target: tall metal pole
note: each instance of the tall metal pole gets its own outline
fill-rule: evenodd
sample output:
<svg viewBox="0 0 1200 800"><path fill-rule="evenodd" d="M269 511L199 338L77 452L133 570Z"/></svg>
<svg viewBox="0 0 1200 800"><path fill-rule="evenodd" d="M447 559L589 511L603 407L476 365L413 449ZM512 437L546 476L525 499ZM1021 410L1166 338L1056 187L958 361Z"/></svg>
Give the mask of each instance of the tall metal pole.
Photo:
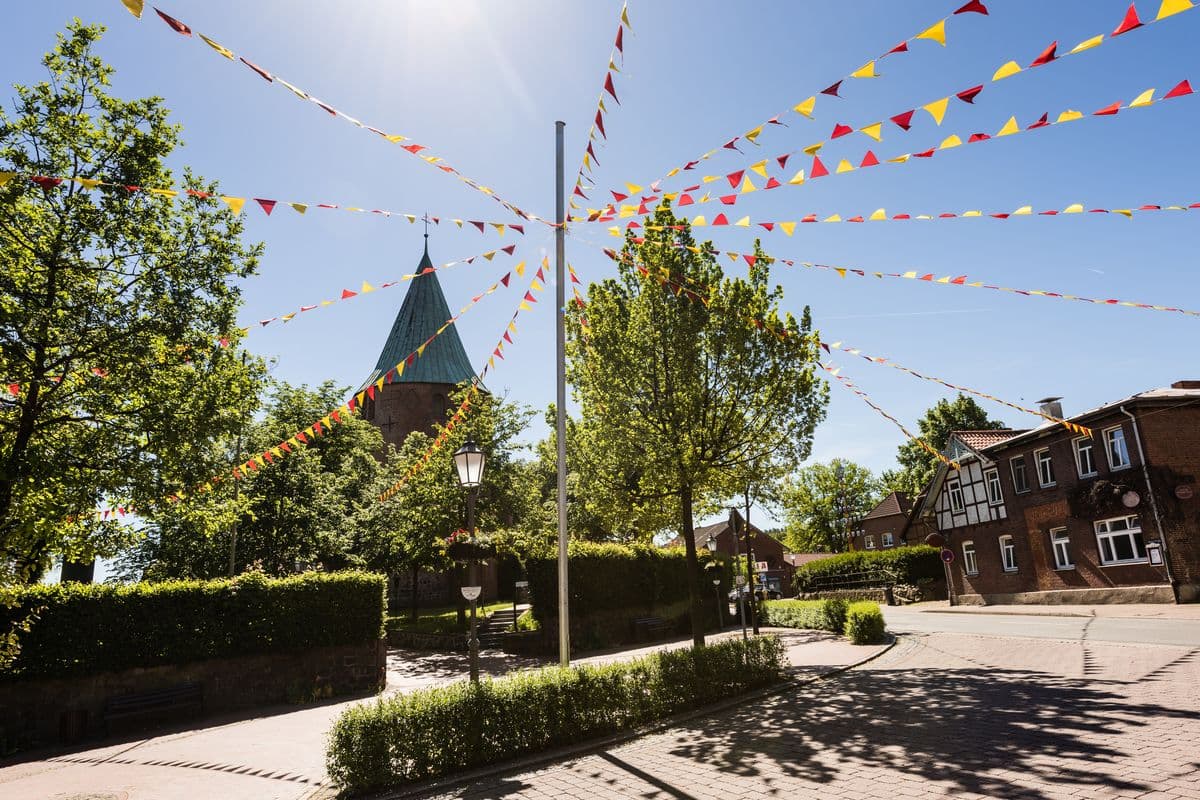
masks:
<svg viewBox="0 0 1200 800"><path fill-rule="evenodd" d="M738 589L737 596L737 604L739 609L743 639L748 640L746 616L746 605L748 601L738 579L745 581L745 577L738 574L738 562L740 558L740 548L738 532L736 524L736 508L732 506L729 509L729 527L734 543L734 575L735 585Z"/></svg>
<svg viewBox="0 0 1200 800"><path fill-rule="evenodd" d="M471 683L475 684L479 683L479 642L477 634L477 623L476 606L478 595L474 595L470 600L470 630L468 643L469 653L469 675ZM474 542L476 530L475 523L475 508L478 488L471 488L468 492L467 508L468 512L468 528L472 542ZM468 583L475 590L479 585L477 578L477 568L475 559L473 555L468 562Z"/></svg>
<svg viewBox="0 0 1200 800"><path fill-rule="evenodd" d="M240 494L240 481L234 480L234 517L232 523L228 564L228 577L234 577L236 573L236 553L238 537L238 518L240 514L239 504ZM245 412L243 411L239 424L235 448L234 460L235 464L240 463L240 457L242 449L242 441L245 419ZM244 371L248 355L244 350L241 357L241 364Z"/></svg>
<svg viewBox="0 0 1200 800"><path fill-rule="evenodd" d="M556 121L556 338L556 426L557 460L558 562L558 586L559 654L561 666L566 667L570 661L568 570L566 412L565 353L565 241L566 219L565 212L564 135L565 122Z"/></svg>

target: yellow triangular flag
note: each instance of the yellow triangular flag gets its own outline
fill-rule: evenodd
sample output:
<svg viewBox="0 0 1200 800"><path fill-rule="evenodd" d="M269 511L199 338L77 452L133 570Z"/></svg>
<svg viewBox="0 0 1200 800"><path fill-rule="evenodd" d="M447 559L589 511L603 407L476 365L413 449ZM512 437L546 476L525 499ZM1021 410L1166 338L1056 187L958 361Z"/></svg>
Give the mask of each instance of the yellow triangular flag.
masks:
<svg viewBox="0 0 1200 800"><path fill-rule="evenodd" d="M756 140L759 135L761 135L763 128L761 125L744 134L744 138L752 143L756 144Z"/></svg>
<svg viewBox="0 0 1200 800"><path fill-rule="evenodd" d="M623 5L621 13L621 20L625 27L631 30L632 28L628 17L627 10L626 6Z"/></svg>
<svg viewBox="0 0 1200 800"><path fill-rule="evenodd" d="M822 141L808 146L802 150L806 155L815 156L822 148L825 142Z"/></svg>
<svg viewBox="0 0 1200 800"><path fill-rule="evenodd" d="M754 164L750 165L749 169L755 172L765 178L769 177L766 167L766 161L765 159Z"/></svg>
<svg viewBox="0 0 1200 800"><path fill-rule="evenodd" d="M677 167L669 171L666 175L666 177L673 177L681 171L681 169Z"/></svg>
<svg viewBox="0 0 1200 800"><path fill-rule="evenodd" d="M307 205L300 203L294 203L288 203L294 210L301 214L305 213L307 209Z"/></svg>
<svg viewBox="0 0 1200 800"><path fill-rule="evenodd" d="M213 49L225 57L231 60L235 60L235 56L233 52L207 37L202 34L197 34L201 39Z"/></svg>
<svg viewBox="0 0 1200 800"><path fill-rule="evenodd" d="M793 221L779 223L779 227L784 231L786 235L791 236L793 235L797 223Z"/></svg>
<svg viewBox="0 0 1200 800"><path fill-rule="evenodd" d="M841 278L845 278L847 273L847 269L845 268L835 267L834 270L838 273Z"/></svg>
<svg viewBox="0 0 1200 800"><path fill-rule="evenodd" d="M962 141L958 135L952 135L948 137L940 144L938 149L944 150L945 149L950 149L961 145Z"/></svg>
<svg viewBox="0 0 1200 800"><path fill-rule="evenodd" d="M1127 209L1112 209L1110 213L1114 213L1122 215L1128 218L1132 218L1133 215L1131 210Z"/></svg>
<svg viewBox="0 0 1200 800"><path fill-rule="evenodd" d="M702 227L707 225L706 219L704 215L699 215L694 218L691 223L692 227Z"/></svg>
<svg viewBox="0 0 1200 800"><path fill-rule="evenodd" d="M621 237L621 230L619 226L613 226L607 229L610 235L616 237Z"/></svg>
<svg viewBox="0 0 1200 800"><path fill-rule="evenodd" d="M903 163L907 162L910 158L912 154L904 154L887 160L890 163Z"/></svg>
<svg viewBox="0 0 1200 800"><path fill-rule="evenodd" d="M811 119L812 118L816 100L815 95L794 106L793 110L797 113Z"/></svg>
<svg viewBox="0 0 1200 800"><path fill-rule="evenodd" d="M1084 205L1076 203L1071 205L1064 209L1063 213L1065 214L1082 213L1084 210Z"/></svg>
<svg viewBox="0 0 1200 800"><path fill-rule="evenodd" d="M917 278L917 273L914 271L910 271L902 274L902 278L913 279Z"/></svg>
<svg viewBox="0 0 1200 800"><path fill-rule="evenodd" d="M1013 212L1012 211L1012 216L1028 215L1032 215L1032 207L1028 205L1019 208Z"/></svg>
<svg viewBox="0 0 1200 800"><path fill-rule="evenodd" d="M637 194L643 190L643 186L635 185L630 183L626 183L625 185L630 195Z"/></svg>
<svg viewBox="0 0 1200 800"><path fill-rule="evenodd" d="M122 0L123 4L131 14L140 19L144 9L144 0Z"/></svg>
<svg viewBox="0 0 1200 800"><path fill-rule="evenodd" d="M859 129L860 132L868 136L876 141L881 141L882 124L881 122L877 122Z"/></svg>
<svg viewBox="0 0 1200 800"><path fill-rule="evenodd" d="M1022 71L1021 65L1014 61L1009 61L996 70L992 79L993 82L1012 76Z"/></svg>
<svg viewBox="0 0 1200 800"><path fill-rule="evenodd" d="M531 311L532 309L526 301L522 300L519 306L519 310L526 311Z"/></svg>
<svg viewBox="0 0 1200 800"><path fill-rule="evenodd" d="M1080 43L1070 50L1068 54L1075 54L1093 48L1102 44L1104 37L1103 35L1097 35Z"/></svg>
<svg viewBox="0 0 1200 800"><path fill-rule="evenodd" d="M999 136L1003 136L1015 134L1020 132L1020 128L1015 117L1011 117L1000 130L996 135Z"/></svg>
<svg viewBox="0 0 1200 800"><path fill-rule="evenodd" d="M875 61L870 61L862 67L851 73L850 77L855 78L872 78L879 77L875 71Z"/></svg>
<svg viewBox="0 0 1200 800"><path fill-rule="evenodd" d="M535 291L540 291L543 289L543 285L535 278L531 284L531 288Z"/></svg>
<svg viewBox="0 0 1200 800"><path fill-rule="evenodd" d="M741 227L750 227L750 216L745 216L734 223L734 226Z"/></svg>
<svg viewBox="0 0 1200 800"><path fill-rule="evenodd" d="M1080 112L1068 109L1062 112L1058 117L1055 124L1081 119L1084 115Z"/></svg>
<svg viewBox="0 0 1200 800"><path fill-rule="evenodd" d="M945 18L916 36L915 39L926 39L935 41L944 47L946 43L945 32Z"/></svg>
<svg viewBox="0 0 1200 800"><path fill-rule="evenodd" d="M868 221L886 221L887 217L885 209L881 208L871 214Z"/></svg>
<svg viewBox="0 0 1200 800"><path fill-rule="evenodd" d="M1132 108L1148 106L1153 103L1153 97L1155 89L1151 88L1146 90L1140 94L1130 103L1128 107Z"/></svg>
<svg viewBox="0 0 1200 800"><path fill-rule="evenodd" d="M705 175L702 179L702 183L706 184L720 179L722 176L709 175Z"/></svg>
<svg viewBox="0 0 1200 800"><path fill-rule="evenodd" d="M944 118L948 106L949 96L922 106L922 109L928 112L934 120L936 124L940 126Z"/></svg>
<svg viewBox="0 0 1200 800"><path fill-rule="evenodd" d="M824 219L823 222L831 223L842 222L841 216L835 213Z"/></svg>
<svg viewBox="0 0 1200 800"><path fill-rule="evenodd" d="M385 383L385 376L380 378L376 381L375 386L377 391L381 391Z"/></svg>
<svg viewBox="0 0 1200 800"><path fill-rule="evenodd" d="M791 185L799 185L804 183L805 179L805 171L801 169L787 182Z"/></svg>
<svg viewBox="0 0 1200 800"><path fill-rule="evenodd" d="M360 289L360 294L374 292L376 288L372 286L364 280Z"/></svg>
<svg viewBox="0 0 1200 800"><path fill-rule="evenodd" d="M74 178L75 181L86 189L94 189L101 185L102 181L98 179L86 178ZM6 181L3 176L4 174L0 172L0 185L3 185ZM13 173L7 173L11 176Z"/></svg>
<svg viewBox="0 0 1200 800"><path fill-rule="evenodd" d="M1190 0L1163 0L1158 13L1155 18L1156 21L1193 8L1195 4Z"/></svg>
<svg viewBox="0 0 1200 800"><path fill-rule="evenodd" d="M517 276L523 276L525 272L526 263L525 261L521 261L514 267L514 271L519 275Z"/></svg>
<svg viewBox="0 0 1200 800"><path fill-rule="evenodd" d="M155 195L169 197L173 198L178 196L178 191L169 189L154 188L150 188L145 191Z"/></svg>
<svg viewBox="0 0 1200 800"><path fill-rule="evenodd" d="M286 88L293 92L297 96L302 99L307 100L309 99L309 95L299 88L276 76L275 80ZM393 137L387 136L388 140L393 140ZM405 137L400 137L396 140L401 140Z"/></svg>
<svg viewBox="0 0 1200 800"><path fill-rule="evenodd" d="M220 196L220 198L235 214L240 213L247 199L225 196Z"/></svg>
<svg viewBox="0 0 1200 800"><path fill-rule="evenodd" d="M982 216L982 212L977 210L967 210L960 215L963 217L978 217Z"/></svg>
<svg viewBox="0 0 1200 800"><path fill-rule="evenodd" d="M835 173L842 173L852 171L855 169L852 163L845 159L841 159Z"/></svg>

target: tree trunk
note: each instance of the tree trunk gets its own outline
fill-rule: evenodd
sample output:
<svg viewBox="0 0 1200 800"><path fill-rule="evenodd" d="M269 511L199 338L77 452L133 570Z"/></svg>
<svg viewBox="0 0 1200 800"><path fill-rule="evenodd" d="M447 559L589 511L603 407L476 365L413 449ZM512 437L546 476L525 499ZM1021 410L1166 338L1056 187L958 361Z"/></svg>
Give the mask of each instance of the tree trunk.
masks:
<svg viewBox="0 0 1200 800"><path fill-rule="evenodd" d="M692 487L686 486L680 490L680 512L681 534L685 544L688 594L691 612L691 623L694 647L699 648L705 645L702 600L699 588L700 582L700 573L694 536L694 530L692 500Z"/></svg>
<svg viewBox="0 0 1200 800"><path fill-rule="evenodd" d="M412 590L410 610L410 619L412 623L416 624L419 614L419 600L418 596L419 576L419 568L415 566L412 569L412 582L411 584Z"/></svg>

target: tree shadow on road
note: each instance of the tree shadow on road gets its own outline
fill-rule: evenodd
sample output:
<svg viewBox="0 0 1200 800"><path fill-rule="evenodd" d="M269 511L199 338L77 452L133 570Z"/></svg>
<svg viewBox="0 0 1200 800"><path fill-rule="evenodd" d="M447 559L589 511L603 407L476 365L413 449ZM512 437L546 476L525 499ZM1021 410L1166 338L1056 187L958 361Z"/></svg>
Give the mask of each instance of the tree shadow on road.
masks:
<svg viewBox="0 0 1200 800"><path fill-rule="evenodd" d="M1160 727L1137 740L1138 748L1151 743L1183 722L1200 719L1199 713L1129 700L1119 682L1073 679L1033 671L973 668L853 671L805 689L765 699L730 716L707 718L682 730L668 752L736 775L757 778L770 787L774 771L819 784L843 780L866 768L873 778L904 783L903 774L950 789L997 797L1039 800L1048 796L1023 782L1075 787L1146 791L1153 788L1121 774L1121 762L1142 757L1123 749L1124 736L1158 722Z"/></svg>

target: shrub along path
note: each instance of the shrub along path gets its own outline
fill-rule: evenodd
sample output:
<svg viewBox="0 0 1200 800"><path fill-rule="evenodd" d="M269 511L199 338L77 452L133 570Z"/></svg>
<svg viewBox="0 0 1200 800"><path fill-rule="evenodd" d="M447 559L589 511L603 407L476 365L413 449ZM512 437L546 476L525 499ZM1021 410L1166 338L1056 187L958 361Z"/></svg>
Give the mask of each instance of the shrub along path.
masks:
<svg viewBox="0 0 1200 800"><path fill-rule="evenodd" d="M193 800L198 797L220 797L224 800L294 799L333 796L325 786L325 735L339 713L359 700L301 707L287 706L259 710L256 716L205 719L203 727L56 755L32 754L40 760L0 761L0 795L7 800L58 798L155 798L159 800ZM832 634L815 631L768 629L781 635L793 667L802 675L813 675L859 661L879 648L857 647ZM467 666L466 654L433 654L394 650L389 653L387 693L446 683L465 677ZM690 646L689 637L633 650L608 651L578 659L576 663L606 663L662 649ZM510 670L540 666L539 660L486 652L480 666L487 674L500 675ZM726 631L720 638L740 636L740 631Z"/></svg>

